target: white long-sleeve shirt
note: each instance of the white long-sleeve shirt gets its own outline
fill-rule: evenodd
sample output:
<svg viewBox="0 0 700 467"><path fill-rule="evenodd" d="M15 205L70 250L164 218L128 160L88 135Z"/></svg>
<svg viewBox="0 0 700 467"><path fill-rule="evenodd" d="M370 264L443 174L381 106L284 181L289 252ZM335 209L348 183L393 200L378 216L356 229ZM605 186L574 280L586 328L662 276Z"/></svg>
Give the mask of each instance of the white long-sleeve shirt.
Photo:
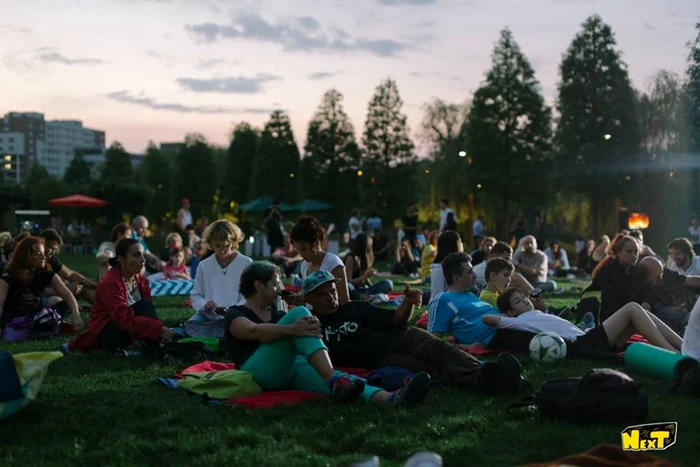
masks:
<svg viewBox="0 0 700 467"><path fill-rule="evenodd" d="M208 301L214 301L218 307L230 307L243 302L243 298L239 291L239 283L242 272L253 260L248 257L238 253L232 262L225 268L221 268L214 254L213 255L199 263L196 274L194 287L190 297L192 306L196 311L201 312Z"/></svg>

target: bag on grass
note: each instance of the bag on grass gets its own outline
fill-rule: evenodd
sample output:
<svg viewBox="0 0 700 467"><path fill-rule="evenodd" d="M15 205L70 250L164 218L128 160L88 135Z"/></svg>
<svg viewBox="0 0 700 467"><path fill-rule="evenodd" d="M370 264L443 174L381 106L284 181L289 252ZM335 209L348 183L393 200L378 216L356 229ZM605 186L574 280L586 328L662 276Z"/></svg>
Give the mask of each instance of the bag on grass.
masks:
<svg viewBox="0 0 700 467"><path fill-rule="evenodd" d="M50 363L63 356L61 352L55 351L53 352L33 352L11 355L7 353L0 353L0 420L8 417L16 413L35 399L42 384Z"/></svg>
<svg viewBox="0 0 700 467"><path fill-rule="evenodd" d="M626 374L615 370L607 369L592 369L582 377L552 379L543 383L534 397L528 397L519 403L513 404L511 408L535 406L541 414L547 417L578 423L608 423L639 422L644 420L648 413L648 397L639 392L641 386Z"/></svg>
<svg viewBox="0 0 700 467"><path fill-rule="evenodd" d="M691 396L700 397L700 364L697 361L693 366L687 367L680 371L677 370L676 379L675 383L673 387L673 392L678 394Z"/></svg>
<svg viewBox="0 0 700 467"><path fill-rule="evenodd" d="M2 332L2 339L6 342L23 342L29 339L32 328L34 325L34 316L19 316L6 323Z"/></svg>
<svg viewBox="0 0 700 467"><path fill-rule="evenodd" d="M222 370L220 371L183 373L183 379L178 380L178 386L199 395L205 396L211 399L230 399L238 397L253 396L262 392L262 389L254 382L252 373L239 370Z"/></svg>
<svg viewBox="0 0 700 467"><path fill-rule="evenodd" d="M34 322L31 334L32 337L47 337L59 334L60 327L62 320L61 315L56 310L49 308L45 308L34 316Z"/></svg>

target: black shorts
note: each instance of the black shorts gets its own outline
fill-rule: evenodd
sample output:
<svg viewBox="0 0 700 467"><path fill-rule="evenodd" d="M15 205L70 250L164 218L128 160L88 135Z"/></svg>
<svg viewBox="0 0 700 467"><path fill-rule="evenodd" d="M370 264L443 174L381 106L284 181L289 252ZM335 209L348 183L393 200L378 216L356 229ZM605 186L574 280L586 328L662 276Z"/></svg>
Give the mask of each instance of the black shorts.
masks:
<svg viewBox="0 0 700 467"><path fill-rule="evenodd" d="M599 325L583 335L579 337L573 342L567 342L567 355L572 357L587 358L594 358L602 354L616 354L622 350L616 346L609 343L608 337L603 326Z"/></svg>
<svg viewBox="0 0 700 467"><path fill-rule="evenodd" d="M529 349L529 343L536 334L531 332L526 331L502 329L498 329L491 340L485 348L489 350L498 350L512 352L520 352L527 353Z"/></svg>

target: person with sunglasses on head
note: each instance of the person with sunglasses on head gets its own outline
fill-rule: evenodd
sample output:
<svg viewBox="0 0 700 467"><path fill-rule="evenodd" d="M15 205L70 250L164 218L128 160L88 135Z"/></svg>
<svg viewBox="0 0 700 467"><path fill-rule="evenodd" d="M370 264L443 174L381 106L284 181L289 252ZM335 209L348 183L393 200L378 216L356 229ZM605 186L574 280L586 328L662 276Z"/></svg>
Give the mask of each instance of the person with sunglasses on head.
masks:
<svg viewBox="0 0 700 467"><path fill-rule="evenodd" d="M253 260L238 251L239 245L244 240L244 235L238 226L227 220L218 220L207 227L204 233L204 241L214 254L203 260L199 264L196 272L195 283L191 296L191 304L196 313L190 320L197 321L202 321L224 319L217 313L217 309L226 309L242 302L243 298L239 291L239 283L242 272Z"/></svg>

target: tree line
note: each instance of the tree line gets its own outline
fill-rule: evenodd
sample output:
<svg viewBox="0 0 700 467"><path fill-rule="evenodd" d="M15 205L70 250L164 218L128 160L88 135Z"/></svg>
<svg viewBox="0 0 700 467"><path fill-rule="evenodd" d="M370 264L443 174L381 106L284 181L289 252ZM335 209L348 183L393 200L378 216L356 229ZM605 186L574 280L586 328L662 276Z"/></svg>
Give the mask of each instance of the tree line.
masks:
<svg viewBox="0 0 700 467"><path fill-rule="evenodd" d="M481 215L499 236L507 232L516 209L547 214L548 221L568 231L596 235L616 227L615 203L650 214L654 226L667 228L675 222L685 224L700 200L700 23L697 37L688 44L687 67L683 76L664 70L651 78L645 90L633 89L612 29L596 14L585 21L561 59L555 106L548 106L532 67L509 29L504 29L494 46L492 64L478 90L465 102L451 103L436 98L425 105L418 135L429 151L428 159L418 159L402 107L403 103L396 82L389 78L378 85L368 107L364 128L359 142L353 125L343 108L343 95L336 89L327 90L308 127L302 158L286 112L276 109L261 130L243 121L233 128L228 148L216 148L198 134L189 134L174 158L163 153L150 142L142 165L132 170L128 155L117 141L110 146L98 174L93 177L80 153L76 155L62 180L51 178L43 167L33 166L26 189L3 182L2 193L24 192L32 207L43 207L51 197L78 191L104 198L111 203L102 215L110 219L127 213L144 212L154 221L166 221L184 196L190 199L195 215L218 216L264 194L288 203L313 198L334 204L334 219L343 222L352 206L376 211L388 220L400 217L409 204L420 203L424 217L434 212L440 198L450 199L464 220Z"/></svg>

